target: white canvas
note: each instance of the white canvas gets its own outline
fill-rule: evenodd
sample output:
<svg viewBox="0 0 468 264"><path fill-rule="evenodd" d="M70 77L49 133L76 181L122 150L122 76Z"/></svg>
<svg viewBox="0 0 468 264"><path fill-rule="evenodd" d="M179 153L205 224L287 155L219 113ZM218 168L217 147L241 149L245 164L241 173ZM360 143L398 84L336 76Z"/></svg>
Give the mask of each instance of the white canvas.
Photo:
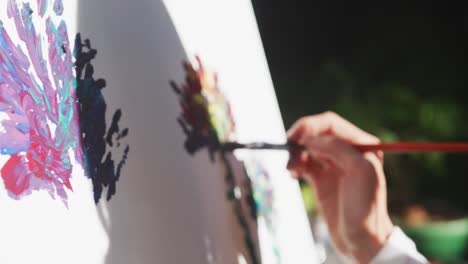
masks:
<svg viewBox="0 0 468 264"><path fill-rule="evenodd" d="M130 151L117 186L117 193L107 203L105 193L96 206L93 199L93 186L80 164L73 160L72 190L67 190L67 204L45 191L35 191L18 199L10 198L7 191L0 183L0 263L104 263L108 264L149 263L251 263L250 257L232 203L226 199L225 168L217 160L213 163L205 150L190 156L183 147L185 136L176 120L181 112L177 96L171 89L168 81L182 83L185 77L182 61L193 61L195 55L199 55L206 65L218 73L220 84L231 104L237 127L236 132L238 140L247 142L256 141L284 142L285 134L250 1L225 1L83 0L77 1L65 0L63 16L54 15L51 5L45 15L56 21L64 19L68 28L68 37L72 44L77 32L81 33L82 40L89 38L92 46L98 52L93 62L95 79L102 78L107 81L103 93L107 104L106 117L107 127L117 108L122 110L121 126L129 128L128 136L121 142L130 146ZM264 220L258 218L258 227L253 220L248 220L253 232L258 232L259 244L255 247L265 264L279 261L271 251L272 244L277 243L281 263L315 263L313 242L297 184L286 172L287 153L238 151L235 156L248 167L260 163L269 173L275 195L275 221L277 229L275 241L269 236ZM23 45L18 37L14 37L15 27L6 13L7 0L0 1L0 19L16 43ZM237 179L245 178L241 163L231 157ZM29 2L33 10L38 10L38 1L17 0L18 5ZM8 161L9 155L0 155L0 167ZM45 25L40 21L35 21L34 25ZM120 148L114 155L123 155ZM38 31L45 32L45 28L38 27ZM7 118L0 112L0 120Z"/></svg>
<svg viewBox="0 0 468 264"><path fill-rule="evenodd" d="M237 1L202 0L198 1L176 0L165 0L166 4L172 17L185 49L188 54L201 56L206 64L217 71L220 85L230 100L236 124L237 139L241 142L253 142L260 141L278 143L285 143L286 136L263 48L251 2L247 0ZM288 154L275 151L238 151L237 156L242 160L249 161L253 160L259 162L269 171L276 198L275 206L276 212L277 238L281 255L281 263L313 263L316 259L312 238L297 182L291 179L286 169ZM260 244L262 244L262 256L265 263L276 263L275 257L271 253L271 241L265 231L266 227L260 221Z"/></svg>

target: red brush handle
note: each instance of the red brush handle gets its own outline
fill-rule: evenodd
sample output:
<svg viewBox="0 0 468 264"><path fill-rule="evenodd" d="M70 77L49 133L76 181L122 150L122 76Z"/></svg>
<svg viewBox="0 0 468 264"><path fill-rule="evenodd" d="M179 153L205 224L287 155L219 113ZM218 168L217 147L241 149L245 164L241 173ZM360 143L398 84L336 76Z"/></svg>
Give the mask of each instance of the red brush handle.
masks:
<svg viewBox="0 0 468 264"><path fill-rule="evenodd" d="M352 145L357 149L362 152L371 151L377 151L379 150L387 152L407 153L412 152L468 152L468 143L452 142L454 143L444 143L436 142L438 143L428 142L396 142L392 143L368 144L358 144Z"/></svg>

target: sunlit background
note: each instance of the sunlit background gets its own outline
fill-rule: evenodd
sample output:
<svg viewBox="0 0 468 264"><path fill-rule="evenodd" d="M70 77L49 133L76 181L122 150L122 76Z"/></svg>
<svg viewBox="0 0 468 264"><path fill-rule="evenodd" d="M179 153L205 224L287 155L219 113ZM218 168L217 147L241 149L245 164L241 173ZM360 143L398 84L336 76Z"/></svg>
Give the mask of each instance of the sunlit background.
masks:
<svg viewBox="0 0 468 264"><path fill-rule="evenodd" d="M385 141L468 141L467 75L468 65L467 60L468 4L464 2L447 1L434 3L419 1L350 1L340 0L318 1L287 1L253 0L255 11L285 124L288 128L300 116L332 110ZM395 220L417 243L419 249L431 259L458 263L467 259L468 227L468 161L468 154L433 154L386 155L385 165L388 182L390 211ZM305 202L312 220L317 219L313 192L308 186L303 186Z"/></svg>

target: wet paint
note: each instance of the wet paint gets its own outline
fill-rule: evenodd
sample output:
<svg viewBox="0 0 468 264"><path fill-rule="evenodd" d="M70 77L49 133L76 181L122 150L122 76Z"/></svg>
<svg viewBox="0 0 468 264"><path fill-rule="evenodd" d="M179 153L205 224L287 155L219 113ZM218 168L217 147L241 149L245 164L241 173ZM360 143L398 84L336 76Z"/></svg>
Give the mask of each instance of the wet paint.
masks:
<svg viewBox="0 0 468 264"><path fill-rule="evenodd" d="M62 0L55 0L54 4L53 9L56 15L61 16L63 13L64 9Z"/></svg>
<svg viewBox="0 0 468 264"><path fill-rule="evenodd" d="M93 148L90 144L89 137L101 137L101 141L112 146L115 140L120 147L120 140L128 134L128 129L120 130L118 124L121 114L119 109L114 116L120 117L112 121L112 132L101 134L97 130L85 131L80 126L90 126L88 122L99 122L94 124L99 131L102 125L105 132L105 103L100 91L103 87L102 80L93 81L91 60L85 58L91 54L83 51L83 44L78 40L79 48L72 53L65 21L59 17L55 24L51 17L44 17L50 3L46 0L37 0L38 10L33 10L30 4L12 0L8 0L6 13L13 22L14 27L8 28L0 21L0 110L5 118L0 119L0 154L10 156L0 171L4 183L9 195L14 199L18 199L35 191L46 191L53 197L59 197L66 205L67 191L73 191L70 180L72 173L73 157L86 168L86 172L93 182L96 203L101 196L103 187L109 187L107 195L108 200L115 192L115 185L129 152L128 144L124 149L122 159L115 165L110 151L105 148L101 158L106 155L103 163L90 166L87 161L98 159ZM102 103L92 110L94 114L98 113L100 119L90 119L82 112L88 101L76 95L78 90L83 95L83 89L97 89L96 97L90 100ZM61 0L52 0L54 13L59 16L63 13L63 4ZM40 16L39 23L42 25L34 25L33 20L34 16ZM20 45L12 40L11 33L16 34ZM37 32L35 27L45 28L45 32ZM86 149L81 148L84 142ZM87 86L82 83L92 83Z"/></svg>
<svg viewBox="0 0 468 264"><path fill-rule="evenodd" d="M3 154L7 154L11 157L1 169L2 177L10 196L16 199L35 190L47 190L52 197L58 196L65 202L67 197L66 189L72 190L70 180L72 169L70 151L78 147L78 124L74 101L74 84L72 55L70 51L66 25L63 19L55 25L50 18L42 19L46 29L45 35L36 32L35 26L32 22L34 12L28 3L17 4L15 0L8 0L7 9L8 17L14 21L16 32L25 49L13 43L5 27L0 23L0 110L9 117L1 121L4 131L0 135L0 148ZM47 1L38 1L39 15L43 15L47 6ZM43 53L42 45L47 44L47 54Z"/></svg>
<svg viewBox="0 0 468 264"><path fill-rule="evenodd" d="M281 262L280 252L277 243L276 232L277 229L275 220L276 218L276 212L274 207L275 203L274 189L271 180L269 172L265 168L258 160L253 159L246 162L245 167L251 183L251 190L252 200L254 204L252 205L255 219L262 218L266 224L270 237L270 241L272 241L272 250L276 258L276 264Z"/></svg>
<svg viewBox="0 0 468 264"><path fill-rule="evenodd" d="M37 0L38 10L40 17L43 17L45 13L47 10L48 4L48 0Z"/></svg>
<svg viewBox="0 0 468 264"><path fill-rule="evenodd" d="M245 245L250 257L251 263L255 264L260 263L256 249L256 245L253 233L249 226L249 218L248 213L244 212L242 204L243 195L236 195L236 190L241 190L240 186L235 177L231 162L226 156L231 154L224 152L220 147L220 143L230 141L234 141L235 135L235 124L230 105L227 99L222 92L219 86L217 74L212 72L205 68L199 57L196 57L197 65L192 65L188 63L182 63L186 74L185 79L185 83L178 85L174 81L170 82L173 89L178 96L180 105L182 112L178 119L178 121L186 137L184 145L187 152L192 155L202 149L208 149L211 160L215 162L215 155L218 155L220 164L225 168L226 174L224 178L226 185L226 195L232 204L234 214L243 233Z"/></svg>
<svg viewBox="0 0 468 264"><path fill-rule="evenodd" d="M197 57L197 65L194 66L188 63L183 64L186 74L185 83L178 85L174 82L170 84L179 97L182 113L178 120L186 136L185 147L188 152L192 154L201 149L207 147L212 158L215 151L219 148L219 144L230 140L234 135L235 125L231 110L229 103L220 89L217 74L205 68L199 57Z"/></svg>
<svg viewBox="0 0 468 264"><path fill-rule="evenodd" d="M129 129L127 128L121 129L119 125L122 115L121 109L116 110L113 116L111 123L107 129L106 114L107 106L102 91L106 86L105 79L94 79L94 67L91 62L97 56L97 50L92 47L89 39L82 40L79 33L75 40L75 46L74 55L76 59L75 63L77 90L77 99L79 107L79 115L81 142L84 160L83 165L86 174L93 182L94 199L96 203L101 199L104 188L108 188L106 198L108 200L116 193L116 184L120 177L121 170L127 159L129 151L129 145L125 146L120 161L116 162L112 156L112 152L121 146L121 141L128 135Z"/></svg>

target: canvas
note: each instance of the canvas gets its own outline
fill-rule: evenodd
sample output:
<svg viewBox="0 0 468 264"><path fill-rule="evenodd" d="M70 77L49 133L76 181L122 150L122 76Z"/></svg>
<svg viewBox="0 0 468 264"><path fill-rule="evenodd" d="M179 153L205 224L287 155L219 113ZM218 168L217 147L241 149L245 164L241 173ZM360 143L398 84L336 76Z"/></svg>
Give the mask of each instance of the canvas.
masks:
<svg viewBox="0 0 468 264"><path fill-rule="evenodd" d="M0 43L0 163L2 183L0 187L0 231L0 263L291 263L315 263L313 242L297 184L285 170L288 154L275 151L223 153L216 144L197 143L195 151L188 151L186 143L190 137L190 118L184 119L184 101L174 89L184 92L191 69L195 84L204 82L196 73L205 68L208 82L202 85L206 88L217 88L205 94L208 123L215 128L217 142L230 140L284 142L285 134L250 1L227 1L79 0L5 0L0 3L1 36Z"/></svg>

